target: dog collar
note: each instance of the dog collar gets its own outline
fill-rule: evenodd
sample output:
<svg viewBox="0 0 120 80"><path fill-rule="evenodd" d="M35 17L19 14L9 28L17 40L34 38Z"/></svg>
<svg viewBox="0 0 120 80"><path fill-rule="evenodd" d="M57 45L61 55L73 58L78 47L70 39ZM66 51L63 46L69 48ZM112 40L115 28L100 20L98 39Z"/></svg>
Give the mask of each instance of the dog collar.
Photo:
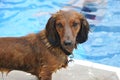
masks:
<svg viewBox="0 0 120 80"><path fill-rule="evenodd" d="M72 53L69 52L61 46L60 48L61 48L64 53L68 56L72 54Z"/></svg>

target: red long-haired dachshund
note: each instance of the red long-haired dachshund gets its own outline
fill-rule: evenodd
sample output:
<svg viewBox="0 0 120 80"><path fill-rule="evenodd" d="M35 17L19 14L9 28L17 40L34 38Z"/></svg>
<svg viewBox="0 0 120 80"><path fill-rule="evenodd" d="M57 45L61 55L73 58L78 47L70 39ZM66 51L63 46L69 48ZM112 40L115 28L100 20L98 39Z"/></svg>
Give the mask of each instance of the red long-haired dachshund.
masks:
<svg viewBox="0 0 120 80"><path fill-rule="evenodd" d="M85 42L87 40L89 31L89 25L87 21L83 15L75 11L60 11L51 16L47 23L45 30L35 34L30 34L26 36L20 37L8 37L0 38L0 71L5 71L9 72L12 70L19 70L27 72L37 76L39 80L51 80L52 74L54 72L59 69L63 67L66 67L68 63L68 59L67 57L72 54L73 49L77 47L77 43L78 44Z"/></svg>

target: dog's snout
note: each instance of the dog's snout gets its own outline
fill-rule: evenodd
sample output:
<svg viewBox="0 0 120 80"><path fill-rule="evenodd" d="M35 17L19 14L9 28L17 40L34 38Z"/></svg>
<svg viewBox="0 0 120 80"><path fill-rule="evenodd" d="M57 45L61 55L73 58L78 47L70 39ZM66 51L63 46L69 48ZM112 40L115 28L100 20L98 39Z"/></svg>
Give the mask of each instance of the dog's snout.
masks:
<svg viewBox="0 0 120 80"><path fill-rule="evenodd" d="M72 45L72 41L68 40L66 40L65 42L64 40L64 45L67 46L68 46Z"/></svg>

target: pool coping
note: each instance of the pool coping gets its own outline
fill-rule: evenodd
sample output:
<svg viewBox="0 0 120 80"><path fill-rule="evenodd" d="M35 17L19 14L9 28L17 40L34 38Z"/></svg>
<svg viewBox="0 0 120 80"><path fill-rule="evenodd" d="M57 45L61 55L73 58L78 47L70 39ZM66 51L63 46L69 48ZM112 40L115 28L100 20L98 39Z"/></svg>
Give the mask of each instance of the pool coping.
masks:
<svg viewBox="0 0 120 80"><path fill-rule="evenodd" d="M65 68L59 70L55 73L53 75L53 80L62 80L64 77L64 80L79 80L77 79L82 80L120 80L120 68L115 67L101 64L96 63L88 61L82 60L72 60L74 61L69 63L67 68L63 69Z"/></svg>
<svg viewBox="0 0 120 80"><path fill-rule="evenodd" d="M118 77L119 80L120 80L120 68L106 65L92 62L83 60L74 60L74 63L77 64L84 66L91 67L97 69L99 69L107 71L115 72L117 77Z"/></svg>

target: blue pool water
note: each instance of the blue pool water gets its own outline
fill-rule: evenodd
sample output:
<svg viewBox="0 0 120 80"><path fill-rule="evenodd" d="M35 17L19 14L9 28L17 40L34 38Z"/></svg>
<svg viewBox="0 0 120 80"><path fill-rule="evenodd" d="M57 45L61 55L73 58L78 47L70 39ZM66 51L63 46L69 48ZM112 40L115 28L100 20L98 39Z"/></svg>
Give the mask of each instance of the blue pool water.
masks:
<svg viewBox="0 0 120 80"><path fill-rule="evenodd" d="M99 16L95 19L97 20L92 20L88 19L88 20L91 26L91 32L89 33L89 37L88 41L83 44L79 45L77 50L74 50L74 58L77 59L87 60L98 63L109 65L113 66L120 67L120 24L120 0L108 0L106 4L104 4L105 6L103 10L103 4L101 9L101 7L98 3L96 6L98 10L102 10L100 12L96 13L96 16ZM50 15L49 13L54 13L62 8L67 5L68 7L69 0L0 0L0 35L1 37L12 36L21 36L26 35L30 33L36 33L44 28ZM81 12L82 7L78 8L74 8L77 10ZM77 4L75 3L82 1L80 0L73 0L76 1L72 4ZM88 17L84 11L83 13L87 18L89 18ZM97 10L92 8L93 12ZM91 8L91 4L86 6L90 6Z"/></svg>

